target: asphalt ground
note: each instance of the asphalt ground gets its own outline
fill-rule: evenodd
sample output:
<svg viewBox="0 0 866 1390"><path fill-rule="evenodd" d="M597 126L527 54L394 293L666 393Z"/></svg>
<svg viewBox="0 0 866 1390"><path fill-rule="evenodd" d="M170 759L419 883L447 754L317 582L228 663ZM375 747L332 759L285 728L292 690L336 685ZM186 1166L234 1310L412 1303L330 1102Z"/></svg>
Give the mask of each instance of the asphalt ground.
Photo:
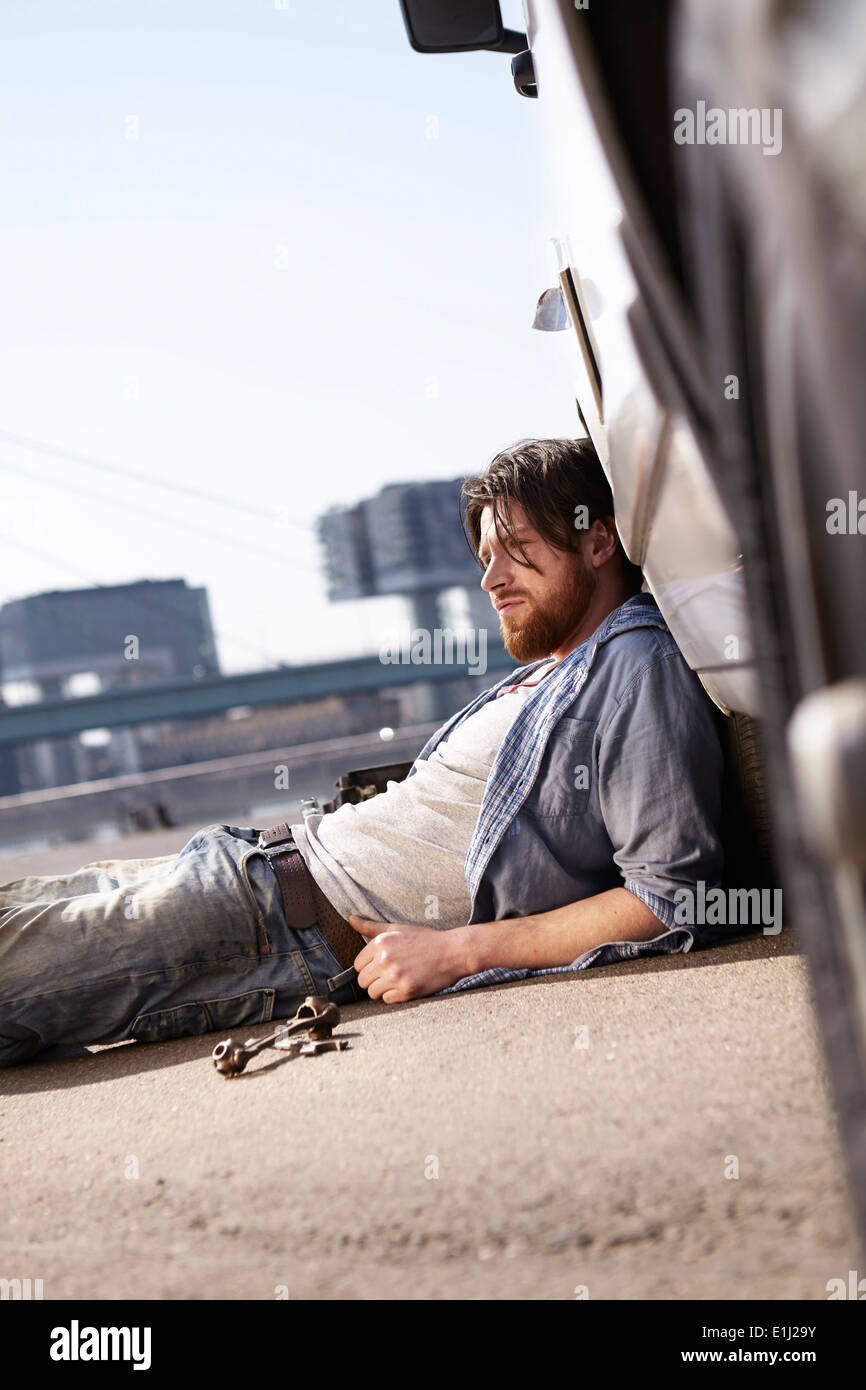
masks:
<svg viewBox="0 0 866 1390"><path fill-rule="evenodd" d="M265 1052L232 1082L219 1077L210 1060L216 1034L156 1045L122 1043L75 1058L0 1070L0 1277L41 1279L44 1299L403 1299L826 1300L828 1281L861 1266L805 961L790 928L775 936L753 936L707 951L648 959L395 1005L367 1001L343 1008L340 1031L351 1039L348 1051L309 1058ZM139 835L99 847L72 845L0 858L0 882L31 872L63 872L89 859L170 853L184 843L195 827Z"/></svg>

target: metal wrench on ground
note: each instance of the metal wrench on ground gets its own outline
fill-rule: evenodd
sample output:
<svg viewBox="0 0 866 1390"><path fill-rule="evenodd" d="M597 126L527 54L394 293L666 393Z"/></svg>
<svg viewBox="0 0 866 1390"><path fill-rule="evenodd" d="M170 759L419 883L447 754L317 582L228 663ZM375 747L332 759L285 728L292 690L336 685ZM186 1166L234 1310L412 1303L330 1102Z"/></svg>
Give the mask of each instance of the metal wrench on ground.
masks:
<svg viewBox="0 0 866 1390"><path fill-rule="evenodd" d="M288 1051L296 1049L304 1055L315 1055L321 1051L343 1051L348 1045L348 1040L331 1038L332 1031L340 1021L340 1009L322 996L308 996L299 1007L294 1018L280 1025L271 1033L259 1039L250 1038L242 1045L235 1044L231 1037L217 1044L212 1053L212 1059L217 1070L228 1079L241 1074L251 1057L270 1047ZM308 1034L308 1041L304 1043L292 1034Z"/></svg>

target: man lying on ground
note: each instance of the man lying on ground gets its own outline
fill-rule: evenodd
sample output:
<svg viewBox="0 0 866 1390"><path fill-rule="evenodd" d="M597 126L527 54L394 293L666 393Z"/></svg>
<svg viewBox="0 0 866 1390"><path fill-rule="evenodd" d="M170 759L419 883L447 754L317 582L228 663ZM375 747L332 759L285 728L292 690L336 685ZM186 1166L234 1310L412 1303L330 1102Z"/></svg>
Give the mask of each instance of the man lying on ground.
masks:
<svg viewBox="0 0 866 1390"><path fill-rule="evenodd" d="M496 456L486 473L463 484L464 527L484 572L480 582L498 612L505 648L522 665L447 721L422 748L406 779L367 801L268 832L214 824L195 835L177 856L95 863L64 877L28 877L0 888L0 1065L14 1065L54 1045L160 1040L285 1018L311 993L342 1003L369 998L394 1003L485 982L691 945L694 932L673 925L677 890L718 884L723 864L719 828L723 761L710 704L618 540L607 478L589 441L527 441Z"/></svg>

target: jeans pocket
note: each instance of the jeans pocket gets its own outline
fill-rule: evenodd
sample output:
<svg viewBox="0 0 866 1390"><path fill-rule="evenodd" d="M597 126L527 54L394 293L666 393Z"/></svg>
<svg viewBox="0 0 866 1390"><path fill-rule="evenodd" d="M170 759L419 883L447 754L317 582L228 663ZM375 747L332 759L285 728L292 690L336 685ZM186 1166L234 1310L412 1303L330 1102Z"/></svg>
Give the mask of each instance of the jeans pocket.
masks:
<svg viewBox="0 0 866 1390"><path fill-rule="evenodd" d="M129 1036L141 1042L160 1042L232 1028L241 1024L257 1024L270 1021L273 1015L276 990L262 989L226 997L191 1002L139 1015L132 1024Z"/></svg>

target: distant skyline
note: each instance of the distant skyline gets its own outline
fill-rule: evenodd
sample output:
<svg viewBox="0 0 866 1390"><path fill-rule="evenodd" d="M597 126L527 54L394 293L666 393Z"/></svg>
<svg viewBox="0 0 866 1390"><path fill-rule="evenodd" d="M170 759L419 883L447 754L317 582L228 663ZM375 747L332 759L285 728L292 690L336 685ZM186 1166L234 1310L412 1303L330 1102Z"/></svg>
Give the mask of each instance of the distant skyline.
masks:
<svg viewBox="0 0 866 1390"><path fill-rule="evenodd" d="M530 330L537 296L555 280L554 233L537 106L514 93L507 55L488 53L425 57L410 50L396 0L365 9L345 2L314 7L201 0L132 7L92 0L0 13L5 194L0 223L0 288L5 310L0 362L5 384L0 440L2 487L0 603L47 590L178 577L208 589L221 666L228 671L375 651L407 615L399 598L329 605L314 520L331 505L353 503L390 483L480 472L496 450L524 436L582 433L573 403L574 347L571 336ZM12 434L117 467L115 472L9 441ZM522 28L519 6L505 5L506 23ZM165 489L128 477L131 472L173 484Z"/></svg>

